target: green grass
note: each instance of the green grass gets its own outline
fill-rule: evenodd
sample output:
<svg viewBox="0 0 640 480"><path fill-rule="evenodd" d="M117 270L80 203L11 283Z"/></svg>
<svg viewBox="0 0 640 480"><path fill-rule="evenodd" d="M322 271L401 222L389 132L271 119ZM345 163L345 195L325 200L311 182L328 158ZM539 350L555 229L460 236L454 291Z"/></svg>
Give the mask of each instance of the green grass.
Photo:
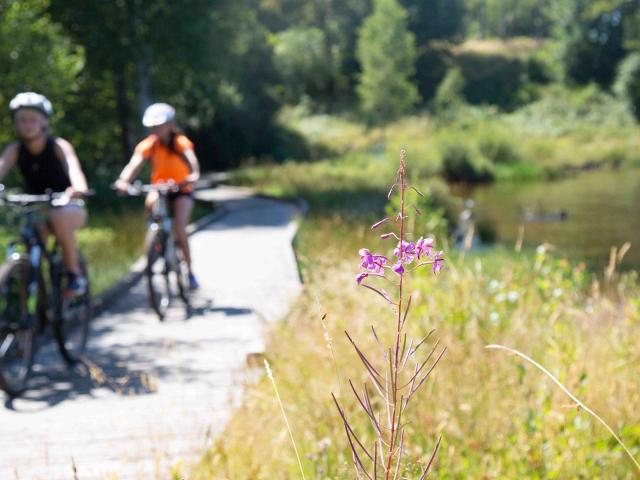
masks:
<svg viewBox="0 0 640 480"><path fill-rule="evenodd" d="M143 253L143 243L147 226L146 219L141 200L137 201L133 200L114 199L114 203L111 208L104 207L97 209L92 209L89 203L89 219L87 225L77 232L78 243L84 255L88 262L93 294L98 294L118 280L129 271L130 267ZM4 225L0 230L0 248L4 250L9 239L18 236L18 225L13 221ZM196 202L192 219L194 221L212 212L211 206L203 202Z"/></svg>
<svg viewBox="0 0 640 480"><path fill-rule="evenodd" d="M634 471L621 448L602 426L572 404L549 379L517 358L486 350L486 344L501 344L520 350L541 363L589 407L608 421L636 457L640 458L640 389L639 294L636 271L617 275L605 282L601 273L547 252L525 250L517 255L511 247L495 247L460 258L440 239L447 254L447 267L436 279L428 270L412 277L409 286L414 299L408 329L416 337L435 327L437 336L449 351L405 418L411 438L405 454L410 461L403 478L418 478L418 466L428 460L439 434L444 439L431 477L445 479L633 478ZM266 353L309 479L354 479L347 439L330 394L337 394L359 432L369 441L373 435L348 390L348 378L360 385L367 378L343 332L347 329L371 357L379 351L369 332L373 323L385 344L391 344L393 315L374 294L355 285L359 248L387 249L368 227L382 216L401 146L408 149L409 171L415 185L446 206L452 202L443 183L433 178L442 174L446 145L461 145L472 160L489 161L496 181L516 181L554 178L588 168L636 164L640 159L637 149L640 131L618 100L590 88L572 91L552 87L536 102L509 115L487 108L464 107L446 119L421 115L409 117L382 128L369 129L348 117L304 116L294 109L284 111L280 120L303 134L309 141L331 150L335 155L317 161L243 168L233 174L235 181L278 196L303 196L312 207L296 238L295 247L306 289L292 312L270 331ZM196 479L298 479L300 474L270 382L265 378L247 385L243 402L200 463L186 477ZM414 221L414 230L429 225L423 220Z"/></svg>
<svg viewBox="0 0 640 480"><path fill-rule="evenodd" d="M447 253L447 269L436 278L427 271L413 277L409 285L414 299L408 330L417 337L435 327L437 337L449 350L406 417L408 430L406 478L417 478L418 465L426 463L439 435L444 439L431 477L444 479L491 478L632 478L634 470L615 441L601 425L575 407L546 377L518 359L484 349L486 344L502 344L520 350L544 365L583 402L610 423L635 456L640 458L640 399L639 292L636 272L617 275L609 282L602 281L602 274L548 253L527 250L519 254L506 247L491 248L461 259L440 239ZM629 145L638 135L635 125L624 123L617 131L610 123L587 121L555 133L535 134L525 118L543 114L535 110L502 116L482 109L470 109L468 118L459 118L445 126L426 116L408 118L382 129L368 130L345 119L350 129L328 128L328 117L308 118L297 126L314 131L313 140L329 145L338 156L311 163L275 165L242 169L233 175L236 181L275 195L305 197L312 208L294 243L306 289L292 312L270 332L266 351L309 479L354 479L351 458L341 422L329 396L333 391L348 410L350 419L368 441L373 437L348 390L348 378L359 384L367 379L343 333L346 329L372 357L379 351L369 332L373 323L386 345L392 343L393 315L373 293L355 286L359 248L387 249L368 228L383 213L400 146L406 145L415 186L446 194L446 187L430 178L440 172L439 149L442 141L457 141L494 158L496 177L501 181L559 175L586 165L576 152L589 153L589 160L612 157L632 164L637 154ZM264 377L255 384L247 384L243 402L208 452L187 476L194 479L288 479L301 478L270 382ZM515 152L516 161L509 160L509 152Z"/></svg>
<svg viewBox="0 0 640 480"><path fill-rule="evenodd" d="M370 128L348 116L309 115L296 108L285 109L280 116L280 121L304 136L310 144L333 152L332 158L320 161L322 168L310 162L289 167L291 174L300 176L329 175L328 180L378 177L383 177L393 171L393 161L402 147L407 148L412 164L412 172L417 178L425 179L444 174L443 161L452 145L465 151L472 164L488 164L494 178L500 181L516 181L552 178L568 175L585 168L603 168L640 163L640 155L637 146L640 141L640 131L623 102L593 87L573 89L552 85L544 90L540 99L511 113L501 113L493 108L465 106L437 117L426 114L407 117L383 127ZM268 182L268 173L257 174L261 167L254 167L249 183L273 189L285 189L288 194L296 190L289 187L298 179L286 179L286 186L279 185L281 175L270 175L276 182Z"/></svg>
<svg viewBox="0 0 640 480"><path fill-rule="evenodd" d="M593 287L590 274L582 267L548 254L497 249L470 256L463 262L450 252L447 269L436 279L427 271L413 277L410 286L414 300L409 329L415 337L433 328L448 352L406 418L412 438L406 453L415 464L426 461L439 434L444 438L432 478L456 479L477 478L632 478L632 469L620 449L600 425L578 409L540 373L517 359L483 349L486 344L499 343L522 350L543 364L589 406L606 419L638 457L640 453L640 414L636 407L640 398L640 347L637 342L640 298L634 273L618 279L608 290ZM378 350L369 333L373 323L384 341L390 343L394 315L370 292L355 286L354 277L358 268L357 248L376 244L369 229L337 215L330 219L315 218L303 226L296 243L306 288L294 311L270 333L267 354L301 454L308 479L352 479L354 475L342 426L329 396L332 391L341 398L360 433L369 428L348 391L347 378L361 384L366 378L342 331L348 330L373 358ZM264 378L255 385L249 385L243 402L226 429L188 478L201 479L299 479L296 461L269 382ZM408 478L416 478L414 469L407 470ZM325 314L326 333L320 320Z"/></svg>

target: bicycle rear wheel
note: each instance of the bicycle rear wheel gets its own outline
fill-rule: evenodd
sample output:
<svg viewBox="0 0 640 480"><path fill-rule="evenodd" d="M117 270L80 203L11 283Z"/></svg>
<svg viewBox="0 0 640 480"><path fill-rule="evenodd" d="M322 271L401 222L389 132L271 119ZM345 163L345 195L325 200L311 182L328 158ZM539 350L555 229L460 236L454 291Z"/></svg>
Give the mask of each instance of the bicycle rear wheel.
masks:
<svg viewBox="0 0 640 480"><path fill-rule="evenodd" d="M11 396L19 395L26 387L27 380L32 366L34 354L34 333L35 327L34 316L38 311L38 297L37 292L30 296L28 291L29 275L29 263L25 260L11 260L0 267L0 388Z"/></svg>
<svg viewBox="0 0 640 480"><path fill-rule="evenodd" d="M59 293L59 310L54 321L54 330L60 353L69 365L73 365L79 361L85 350L89 334L91 315L91 299L89 277L88 272L84 258L80 252L78 252L79 262L81 273L87 280L87 286L84 294L76 297L68 298L64 296L64 285L60 282Z"/></svg>
<svg viewBox="0 0 640 480"><path fill-rule="evenodd" d="M158 316L160 321L163 321L167 312L172 296L170 281L170 265L167 264L165 254L166 242L163 234L159 232L155 232L149 239L147 243L147 264L145 272L147 278L147 282L150 305Z"/></svg>

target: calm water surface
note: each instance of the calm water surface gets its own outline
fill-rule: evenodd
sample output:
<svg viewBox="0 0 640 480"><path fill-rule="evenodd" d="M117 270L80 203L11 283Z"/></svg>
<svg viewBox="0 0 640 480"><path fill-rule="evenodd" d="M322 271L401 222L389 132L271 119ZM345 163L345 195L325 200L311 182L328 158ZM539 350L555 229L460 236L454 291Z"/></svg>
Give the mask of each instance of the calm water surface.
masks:
<svg viewBox="0 0 640 480"><path fill-rule="evenodd" d="M536 220L525 222L525 245L535 246L545 242L553 244L564 254L578 260L583 259L597 266L603 265L607 262L611 246L619 246L627 241L631 242L631 249L626 256L622 266L640 269L640 169L623 169L625 170L585 172L573 178L549 182L513 183L504 183L475 187L469 190L458 189L457 194L472 197L475 201L474 213L477 220L489 222L496 231L499 242L515 243L519 227L525 218ZM563 211L567 218L561 221L555 220Z"/></svg>

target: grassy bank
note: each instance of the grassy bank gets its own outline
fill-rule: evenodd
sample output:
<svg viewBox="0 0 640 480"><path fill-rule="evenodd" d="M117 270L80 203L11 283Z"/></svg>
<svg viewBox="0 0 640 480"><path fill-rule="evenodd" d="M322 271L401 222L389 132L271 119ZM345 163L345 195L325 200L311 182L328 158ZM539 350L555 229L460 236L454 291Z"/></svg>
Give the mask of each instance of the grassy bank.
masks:
<svg viewBox="0 0 640 480"><path fill-rule="evenodd" d="M522 350L544 364L579 397L612 424L637 455L640 451L640 418L636 406L640 400L640 387L635 380L640 372L640 348L635 340L640 331L637 319L640 298L633 274L610 285L607 296L602 285L594 287L586 270L545 253L528 252L519 256L500 250L468 258L463 262L450 257L447 269L437 279L425 271L411 282L414 300L409 329L415 336L434 328L449 352L420 396L409 419L413 439L408 452L415 462L425 462L439 434L444 437L433 478L631 478L632 469L605 430L577 408L542 375L515 358L483 349L486 344L500 343ZM298 239L298 252L307 289L290 316L271 333L267 352L299 449L303 452L307 479L345 479L354 477L343 429L329 395L334 391L353 413L357 410L346 383L349 378L360 384L367 379L343 333L346 328L373 357L377 348L370 335L369 326L374 323L383 338L390 339L393 315L371 293L355 286L358 247L371 245L371 233L365 228L337 218L307 222ZM299 478L296 463L270 383L265 379L248 389L244 403L191 478L254 479ZM361 432L368 428L364 418L351 415ZM320 320L325 313L326 333Z"/></svg>
<svg viewBox="0 0 640 480"><path fill-rule="evenodd" d="M640 131L623 102L593 87L571 90L555 85L542 90L539 99L511 113L502 113L493 108L462 105L436 116L426 114L408 117L383 127L370 128L348 116L310 115L300 108L291 108L282 113L281 122L298 132L321 152L333 151L333 157L328 161L326 153L318 159L334 168L353 169L364 166L372 169L389 168L385 159L396 157L400 147L408 147L414 175L423 178L439 175L455 180L526 180L555 178L571 174L583 169L615 167L627 164L640 164L640 156L637 147L640 137Z"/></svg>
<svg viewBox="0 0 640 480"><path fill-rule="evenodd" d="M413 301L408 331L418 337L433 328L448 351L406 418L412 438L406 452L415 467L403 472L406 478L418 478L418 466L426 463L439 435L444 437L432 478L633 478L633 467L603 427L579 409L543 375L516 358L484 349L487 344L498 343L519 349L543 364L581 399L610 423L638 458L640 454L640 415L636 407L640 399L640 348L637 343L640 296L635 272L607 280L544 250L515 253L510 249L496 248L461 259L447 249L447 267L437 278L427 271L411 278ZM346 479L355 478L343 427L329 394L335 393L350 414L350 420L369 442L373 434L349 391L348 378L359 385L368 380L343 332L347 329L371 357L378 351L369 329L374 323L384 345L392 343L393 315L374 294L356 286L354 279L358 269L358 249L365 246L374 251L382 248L368 226L383 213L389 181L398 155L386 155L392 141L378 147L374 130L336 158L310 163L244 169L235 178L274 194L302 195L310 200L311 212L296 240L296 249L306 287L293 312L270 332L266 356L270 363L302 458L307 479ZM242 405L201 462L186 476L196 479L286 479L301 478L271 384L264 376L256 385L248 385ZM386 130L385 137L393 139L393 127L404 133L431 127L428 117L407 120ZM343 145L345 130L317 128L322 141ZM410 155L410 169L425 173L425 157L414 153Z"/></svg>

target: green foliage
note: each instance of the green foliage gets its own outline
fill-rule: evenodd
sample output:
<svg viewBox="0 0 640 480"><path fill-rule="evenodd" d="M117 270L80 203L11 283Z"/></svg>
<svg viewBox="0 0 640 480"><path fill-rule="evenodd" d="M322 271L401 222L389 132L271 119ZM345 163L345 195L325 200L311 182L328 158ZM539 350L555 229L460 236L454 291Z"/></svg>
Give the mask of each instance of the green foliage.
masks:
<svg viewBox="0 0 640 480"><path fill-rule="evenodd" d="M2 0L0 4L0 75L2 79L0 86L0 109L3 113L0 117L0 144L5 144L12 139L13 128L11 118L8 112L8 103L13 96L22 91L36 91L45 95L52 101L55 113L52 122L54 127L63 120L68 113L79 87L77 76L84 64L84 50L72 43L59 26L53 22L47 12L49 2L45 0L14 1Z"/></svg>
<svg viewBox="0 0 640 480"><path fill-rule="evenodd" d="M614 79L617 64L625 56L625 29L629 24L624 19L632 13L623 8L624 0L616 0L594 4L587 0L568 0L564 2L557 2L550 7L556 19L555 35L562 45L562 63L567 81L583 85L594 82L607 88Z"/></svg>
<svg viewBox="0 0 640 480"><path fill-rule="evenodd" d="M490 53L480 53L468 51L464 51L456 56L455 61L466 81L464 92L465 97L471 104L493 104L504 108L511 109L519 103L518 95L526 80L526 71L524 63L521 59L505 55Z"/></svg>
<svg viewBox="0 0 640 480"><path fill-rule="evenodd" d="M461 182L476 183L489 181L494 178L493 164L477 152L475 148L460 141L444 140L440 146L442 162L442 173L447 180L453 182Z"/></svg>
<svg viewBox="0 0 640 480"><path fill-rule="evenodd" d="M274 62L282 81L282 95L285 100L292 103L297 103L304 94L317 98L327 92L329 84L336 75L336 71L339 66L339 58L333 58L331 51L327 51L326 38L324 32L316 27L303 28L299 26L274 34Z"/></svg>
<svg viewBox="0 0 640 480"><path fill-rule="evenodd" d="M463 105L465 101L463 93L466 85L466 81L459 68L454 68L449 70L437 89L434 101L434 105L437 112L443 112Z"/></svg>
<svg viewBox="0 0 640 480"><path fill-rule="evenodd" d="M520 159L520 153L513 137L506 132L499 129L486 129L481 132L477 142L480 153L491 162L495 164L508 164L517 163Z"/></svg>
<svg viewBox="0 0 640 480"><path fill-rule="evenodd" d="M431 41L436 40L455 40L461 37L463 32L466 10L468 1L462 0L400 0L401 5L405 8L409 16L409 27L415 36L417 45L421 47Z"/></svg>
<svg viewBox="0 0 640 480"><path fill-rule="evenodd" d="M432 100L436 94L438 87L450 69L452 62L452 52L449 44L434 42L430 42L428 45L422 46L418 49L418 56L416 60L416 68L415 79L419 94L423 103L427 103Z"/></svg>
<svg viewBox="0 0 640 480"><path fill-rule="evenodd" d="M495 37L505 38L519 36L544 37L548 35L553 25L553 17L548 8L555 0L469 0L466 2L467 8L467 34L474 37L488 38Z"/></svg>
<svg viewBox="0 0 640 480"><path fill-rule="evenodd" d="M621 64L619 69L614 89L619 96L625 100L634 114L636 119L640 121L640 53L635 52L627 56Z"/></svg>
<svg viewBox="0 0 640 480"><path fill-rule="evenodd" d="M361 108L366 117L372 121L386 121L391 120L411 110L418 100L417 87L411 82L416 56L414 37L407 29L407 14L395 0L375 0L373 14L365 20L360 30L357 54L362 66L362 71L358 92L361 102Z"/></svg>

